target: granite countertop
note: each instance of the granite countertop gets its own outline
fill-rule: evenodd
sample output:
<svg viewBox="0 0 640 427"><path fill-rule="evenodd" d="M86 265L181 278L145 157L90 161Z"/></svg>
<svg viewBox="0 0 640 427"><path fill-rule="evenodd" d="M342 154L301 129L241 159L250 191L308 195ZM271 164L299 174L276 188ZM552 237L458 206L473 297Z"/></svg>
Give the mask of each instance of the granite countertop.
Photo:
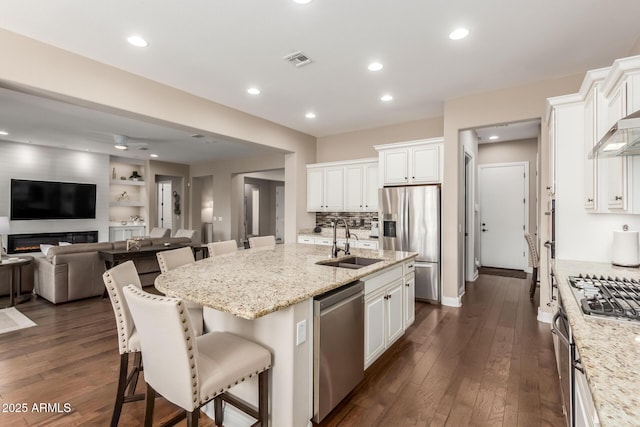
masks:
<svg viewBox="0 0 640 427"><path fill-rule="evenodd" d="M321 232L317 233L312 230L314 229L299 229L298 235L317 237L333 238L333 230L330 228L321 228ZM370 236L371 229L350 229L350 234L358 236L358 240L378 240L378 238ZM343 227L339 227L337 231L337 239L345 239L345 230Z"/></svg>
<svg viewBox="0 0 640 427"><path fill-rule="evenodd" d="M554 268L557 278L559 291L585 371L602 426L638 426L640 422L640 371L637 364L640 359L640 324L622 321L599 319L584 315L568 283L568 275L589 274L630 278L640 280L640 270L636 268L622 268L603 263L556 260Z"/></svg>
<svg viewBox="0 0 640 427"><path fill-rule="evenodd" d="M193 264L180 267L158 276L155 282L156 288L167 295L182 298L247 319L254 319L293 305L417 256L416 252L403 252L379 250L353 249L350 254L370 258L379 258L384 261L355 270L318 265L317 261L330 259L329 248L294 243L278 245L273 248L255 248L203 259Z"/></svg>

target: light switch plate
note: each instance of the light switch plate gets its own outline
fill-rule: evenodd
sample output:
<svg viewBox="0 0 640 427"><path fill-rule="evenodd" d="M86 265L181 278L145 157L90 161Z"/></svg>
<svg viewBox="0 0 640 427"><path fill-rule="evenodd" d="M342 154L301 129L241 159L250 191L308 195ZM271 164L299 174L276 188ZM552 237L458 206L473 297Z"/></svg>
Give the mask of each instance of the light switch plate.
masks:
<svg viewBox="0 0 640 427"><path fill-rule="evenodd" d="M296 345L298 346L305 342L306 342L306 320L301 320L303 321L298 322L296 326Z"/></svg>

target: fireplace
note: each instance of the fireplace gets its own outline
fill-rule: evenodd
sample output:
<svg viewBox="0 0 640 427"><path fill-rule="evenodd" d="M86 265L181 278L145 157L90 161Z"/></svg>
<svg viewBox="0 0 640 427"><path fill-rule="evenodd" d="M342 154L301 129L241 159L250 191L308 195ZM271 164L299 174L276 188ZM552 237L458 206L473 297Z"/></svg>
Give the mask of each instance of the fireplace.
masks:
<svg viewBox="0 0 640 427"><path fill-rule="evenodd" d="M33 252L39 252L41 244L56 245L60 242L77 243L93 243L98 241L98 231L83 231L79 232L66 232L44 233L18 234L8 235L8 245L7 252L10 254L17 254Z"/></svg>

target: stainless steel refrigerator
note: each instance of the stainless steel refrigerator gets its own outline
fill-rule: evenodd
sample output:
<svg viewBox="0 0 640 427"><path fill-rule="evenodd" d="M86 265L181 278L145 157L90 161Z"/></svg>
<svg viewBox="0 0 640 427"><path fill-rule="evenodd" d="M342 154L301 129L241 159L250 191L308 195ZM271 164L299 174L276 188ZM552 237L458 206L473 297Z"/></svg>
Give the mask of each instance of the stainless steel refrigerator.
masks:
<svg viewBox="0 0 640 427"><path fill-rule="evenodd" d="M380 232L379 239L382 249L404 251L418 252L415 267L415 276L416 282L415 293L416 299L433 302L440 302L440 247L440 185L425 185L424 186L386 187L379 190L379 222Z"/></svg>

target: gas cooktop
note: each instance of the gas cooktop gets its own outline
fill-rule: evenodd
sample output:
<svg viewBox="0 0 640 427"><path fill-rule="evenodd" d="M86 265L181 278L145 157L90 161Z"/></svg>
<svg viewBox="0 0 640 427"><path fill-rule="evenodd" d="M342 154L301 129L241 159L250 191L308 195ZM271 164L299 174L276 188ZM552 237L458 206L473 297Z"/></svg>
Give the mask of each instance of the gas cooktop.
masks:
<svg viewBox="0 0 640 427"><path fill-rule="evenodd" d="M640 281L633 279L617 278L590 275L569 276L569 280L572 290L582 309L585 314L599 317L629 321L640 322Z"/></svg>

